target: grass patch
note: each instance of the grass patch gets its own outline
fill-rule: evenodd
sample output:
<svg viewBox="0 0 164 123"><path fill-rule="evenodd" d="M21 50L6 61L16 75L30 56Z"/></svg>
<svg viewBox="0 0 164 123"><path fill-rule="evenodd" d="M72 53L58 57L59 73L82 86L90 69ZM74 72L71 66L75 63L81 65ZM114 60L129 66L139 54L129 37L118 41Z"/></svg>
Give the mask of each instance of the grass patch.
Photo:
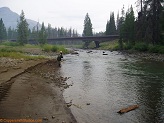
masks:
<svg viewBox="0 0 164 123"><path fill-rule="evenodd" d="M54 45L46 44L42 46L41 46L43 51L48 52L57 52L62 51L64 53L68 53L68 51L64 46L60 45Z"/></svg>
<svg viewBox="0 0 164 123"><path fill-rule="evenodd" d="M0 52L9 52L7 53L13 52L17 52L17 50L13 48L9 48L5 47L7 48L0 48Z"/></svg>
<svg viewBox="0 0 164 123"><path fill-rule="evenodd" d="M13 52L21 52L22 54L22 48L21 47L17 47L7 46L0 46L0 52L10 52L8 53Z"/></svg>
<svg viewBox="0 0 164 123"><path fill-rule="evenodd" d="M118 40L114 40L112 41L100 43L100 48L98 49L103 50L118 50L119 49Z"/></svg>
<svg viewBox="0 0 164 123"><path fill-rule="evenodd" d="M4 42L0 43L0 45L9 46L13 46L11 47L18 46L19 46L19 43L10 41L2 41Z"/></svg>
<svg viewBox="0 0 164 123"><path fill-rule="evenodd" d="M40 46L38 45L26 44L23 46L21 47L30 48L40 48Z"/></svg>
<svg viewBox="0 0 164 123"><path fill-rule="evenodd" d="M46 52L57 52L62 51L64 53L68 53L68 51L64 46L58 45L52 45L46 44L41 46L39 45L35 45L27 44L23 46L21 46L14 42L5 41L1 43L0 44L0 57L8 57L18 59L22 58L28 60L42 59L46 57L42 56L36 56L26 55L25 53L27 48L30 52L31 51L35 49L39 49L42 50Z"/></svg>
<svg viewBox="0 0 164 123"><path fill-rule="evenodd" d="M15 59L21 59L22 58L26 60L34 60L39 59L43 59L46 57L40 56L32 56L26 55L22 53L18 52L0 52L0 57L9 57Z"/></svg>

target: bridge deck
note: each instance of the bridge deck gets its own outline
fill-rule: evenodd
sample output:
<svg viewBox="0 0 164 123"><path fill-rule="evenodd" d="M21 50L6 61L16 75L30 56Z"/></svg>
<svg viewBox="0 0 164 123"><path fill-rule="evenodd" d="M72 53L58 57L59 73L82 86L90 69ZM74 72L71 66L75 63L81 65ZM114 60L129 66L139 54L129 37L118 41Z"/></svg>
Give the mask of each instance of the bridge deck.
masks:
<svg viewBox="0 0 164 123"><path fill-rule="evenodd" d="M119 37L119 35L108 35L106 36L92 36L78 37L66 37L52 38L48 38L47 41L64 41L68 40L75 41L79 40L82 41L106 41L110 40L108 41L112 40L120 38ZM29 39L29 41L34 41L37 39ZM16 41L16 39L12 39L11 41Z"/></svg>

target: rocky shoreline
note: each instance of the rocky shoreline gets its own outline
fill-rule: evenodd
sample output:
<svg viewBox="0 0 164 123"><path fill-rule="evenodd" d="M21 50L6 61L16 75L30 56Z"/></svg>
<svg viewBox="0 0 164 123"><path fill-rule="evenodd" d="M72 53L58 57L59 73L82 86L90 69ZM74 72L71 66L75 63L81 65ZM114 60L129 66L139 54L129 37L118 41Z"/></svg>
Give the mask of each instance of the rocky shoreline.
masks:
<svg viewBox="0 0 164 123"><path fill-rule="evenodd" d="M149 60L161 62L164 62L164 54L151 53L145 52L135 52L125 51L121 51L123 52L119 52L123 54L131 57L144 59Z"/></svg>

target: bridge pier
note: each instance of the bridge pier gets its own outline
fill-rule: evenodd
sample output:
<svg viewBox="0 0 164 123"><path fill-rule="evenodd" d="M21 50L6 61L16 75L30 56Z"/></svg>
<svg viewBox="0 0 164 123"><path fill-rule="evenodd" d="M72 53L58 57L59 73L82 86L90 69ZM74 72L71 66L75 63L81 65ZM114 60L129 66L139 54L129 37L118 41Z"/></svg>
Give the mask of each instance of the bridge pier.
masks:
<svg viewBox="0 0 164 123"><path fill-rule="evenodd" d="M99 44L101 43L98 41L94 41L97 49L98 48L101 46Z"/></svg>

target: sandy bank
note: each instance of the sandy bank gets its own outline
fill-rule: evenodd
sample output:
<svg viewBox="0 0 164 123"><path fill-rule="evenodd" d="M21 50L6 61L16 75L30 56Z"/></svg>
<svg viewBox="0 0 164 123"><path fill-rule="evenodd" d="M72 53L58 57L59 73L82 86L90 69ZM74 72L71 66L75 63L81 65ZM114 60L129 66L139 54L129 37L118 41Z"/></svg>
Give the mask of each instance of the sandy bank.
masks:
<svg viewBox="0 0 164 123"><path fill-rule="evenodd" d="M65 77L61 77L60 74L59 68L55 60L30 60L26 61L22 59L20 60L13 59L7 58L0 58L0 107L1 111L0 114L0 118L11 119L41 119L43 123L76 123L76 121L67 105L64 100L62 95L64 88L70 87L64 82L69 78Z"/></svg>

